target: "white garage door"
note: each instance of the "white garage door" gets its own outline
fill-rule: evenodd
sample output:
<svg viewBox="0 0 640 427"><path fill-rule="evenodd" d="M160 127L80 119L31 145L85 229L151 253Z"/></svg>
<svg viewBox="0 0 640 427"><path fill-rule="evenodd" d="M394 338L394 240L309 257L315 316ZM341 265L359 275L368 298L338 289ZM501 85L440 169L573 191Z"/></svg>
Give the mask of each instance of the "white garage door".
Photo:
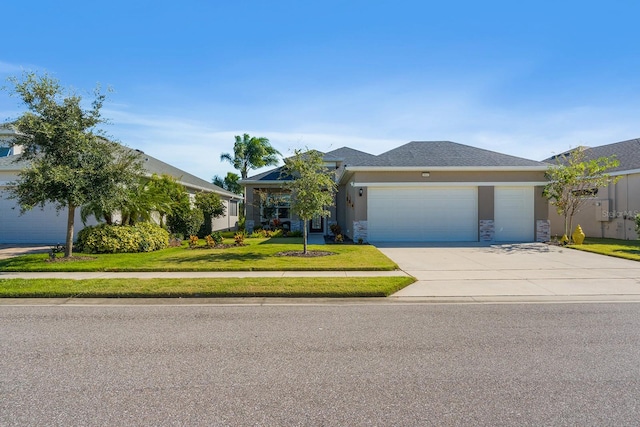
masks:
<svg viewBox="0 0 640 427"><path fill-rule="evenodd" d="M18 243L51 244L64 243L66 238L67 211L63 210L58 214L52 206L45 207L44 211L37 207L21 216L20 211L16 204L15 200L10 200L6 198L7 193L0 190L0 243ZM77 212L75 222L75 229L76 237L78 231L84 227ZM95 225L95 220L89 223Z"/></svg>
<svg viewBox="0 0 640 427"><path fill-rule="evenodd" d="M415 241L419 242L462 241L478 241L477 212L477 187L380 188L368 188L368 239L373 242Z"/></svg>
<svg viewBox="0 0 640 427"><path fill-rule="evenodd" d="M534 240L534 187L495 187L494 194L494 198L495 240L501 242L514 242L518 241L527 242Z"/></svg>

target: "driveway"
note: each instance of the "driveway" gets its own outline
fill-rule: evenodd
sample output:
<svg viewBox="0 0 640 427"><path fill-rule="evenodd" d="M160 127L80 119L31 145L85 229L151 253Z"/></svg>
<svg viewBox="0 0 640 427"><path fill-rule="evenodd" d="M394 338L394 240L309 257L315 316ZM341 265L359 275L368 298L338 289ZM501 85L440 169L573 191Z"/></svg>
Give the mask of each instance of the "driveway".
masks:
<svg viewBox="0 0 640 427"><path fill-rule="evenodd" d="M4 259L30 253L45 253L49 251L52 245L37 245L15 244L0 244L0 259Z"/></svg>
<svg viewBox="0 0 640 427"><path fill-rule="evenodd" d="M416 278L417 282L396 293L393 297L421 298L442 297L456 297L537 296L601 296L640 295L640 262L621 259L538 243L484 245L480 244L419 244L377 244L377 248L399 265L401 269Z"/></svg>

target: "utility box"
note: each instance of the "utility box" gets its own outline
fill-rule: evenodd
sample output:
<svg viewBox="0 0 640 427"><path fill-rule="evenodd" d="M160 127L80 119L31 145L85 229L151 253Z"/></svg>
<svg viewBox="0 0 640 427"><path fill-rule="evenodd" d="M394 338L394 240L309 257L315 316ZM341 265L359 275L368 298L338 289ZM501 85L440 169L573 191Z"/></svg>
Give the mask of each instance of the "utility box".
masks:
<svg viewBox="0 0 640 427"><path fill-rule="evenodd" d="M601 200L597 200L594 202L595 208L596 221L607 222L613 219L613 212L610 211L610 199L603 199Z"/></svg>

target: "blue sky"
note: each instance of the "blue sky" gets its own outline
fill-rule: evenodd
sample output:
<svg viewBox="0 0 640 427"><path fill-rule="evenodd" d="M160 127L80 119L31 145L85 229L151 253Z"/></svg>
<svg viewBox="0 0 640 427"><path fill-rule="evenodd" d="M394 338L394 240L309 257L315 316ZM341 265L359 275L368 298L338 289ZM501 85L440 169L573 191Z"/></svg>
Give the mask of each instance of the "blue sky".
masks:
<svg viewBox="0 0 640 427"><path fill-rule="evenodd" d="M326 151L345 146L377 154L413 140L448 140L538 160L578 145L598 145L640 137L640 32L637 28L640 5L637 1L482 1L275 1L126 1L34 1L3 4L2 47L0 51L0 80L25 70L50 73L65 85L90 93L97 83L114 88L102 113L113 122L104 129L114 138L207 180L234 169L219 160L221 152L231 152L235 135L246 133L266 137L285 155L304 146ZM0 119L16 118L23 108L4 91L0 95Z"/></svg>

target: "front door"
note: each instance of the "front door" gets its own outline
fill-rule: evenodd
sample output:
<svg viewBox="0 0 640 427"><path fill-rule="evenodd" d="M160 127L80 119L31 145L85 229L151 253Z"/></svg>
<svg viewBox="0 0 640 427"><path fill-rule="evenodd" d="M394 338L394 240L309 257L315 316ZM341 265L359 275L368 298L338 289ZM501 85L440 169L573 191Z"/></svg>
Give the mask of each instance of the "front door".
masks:
<svg viewBox="0 0 640 427"><path fill-rule="evenodd" d="M310 224L310 233L322 233L323 231L323 218L320 216L314 216L311 221Z"/></svg>

